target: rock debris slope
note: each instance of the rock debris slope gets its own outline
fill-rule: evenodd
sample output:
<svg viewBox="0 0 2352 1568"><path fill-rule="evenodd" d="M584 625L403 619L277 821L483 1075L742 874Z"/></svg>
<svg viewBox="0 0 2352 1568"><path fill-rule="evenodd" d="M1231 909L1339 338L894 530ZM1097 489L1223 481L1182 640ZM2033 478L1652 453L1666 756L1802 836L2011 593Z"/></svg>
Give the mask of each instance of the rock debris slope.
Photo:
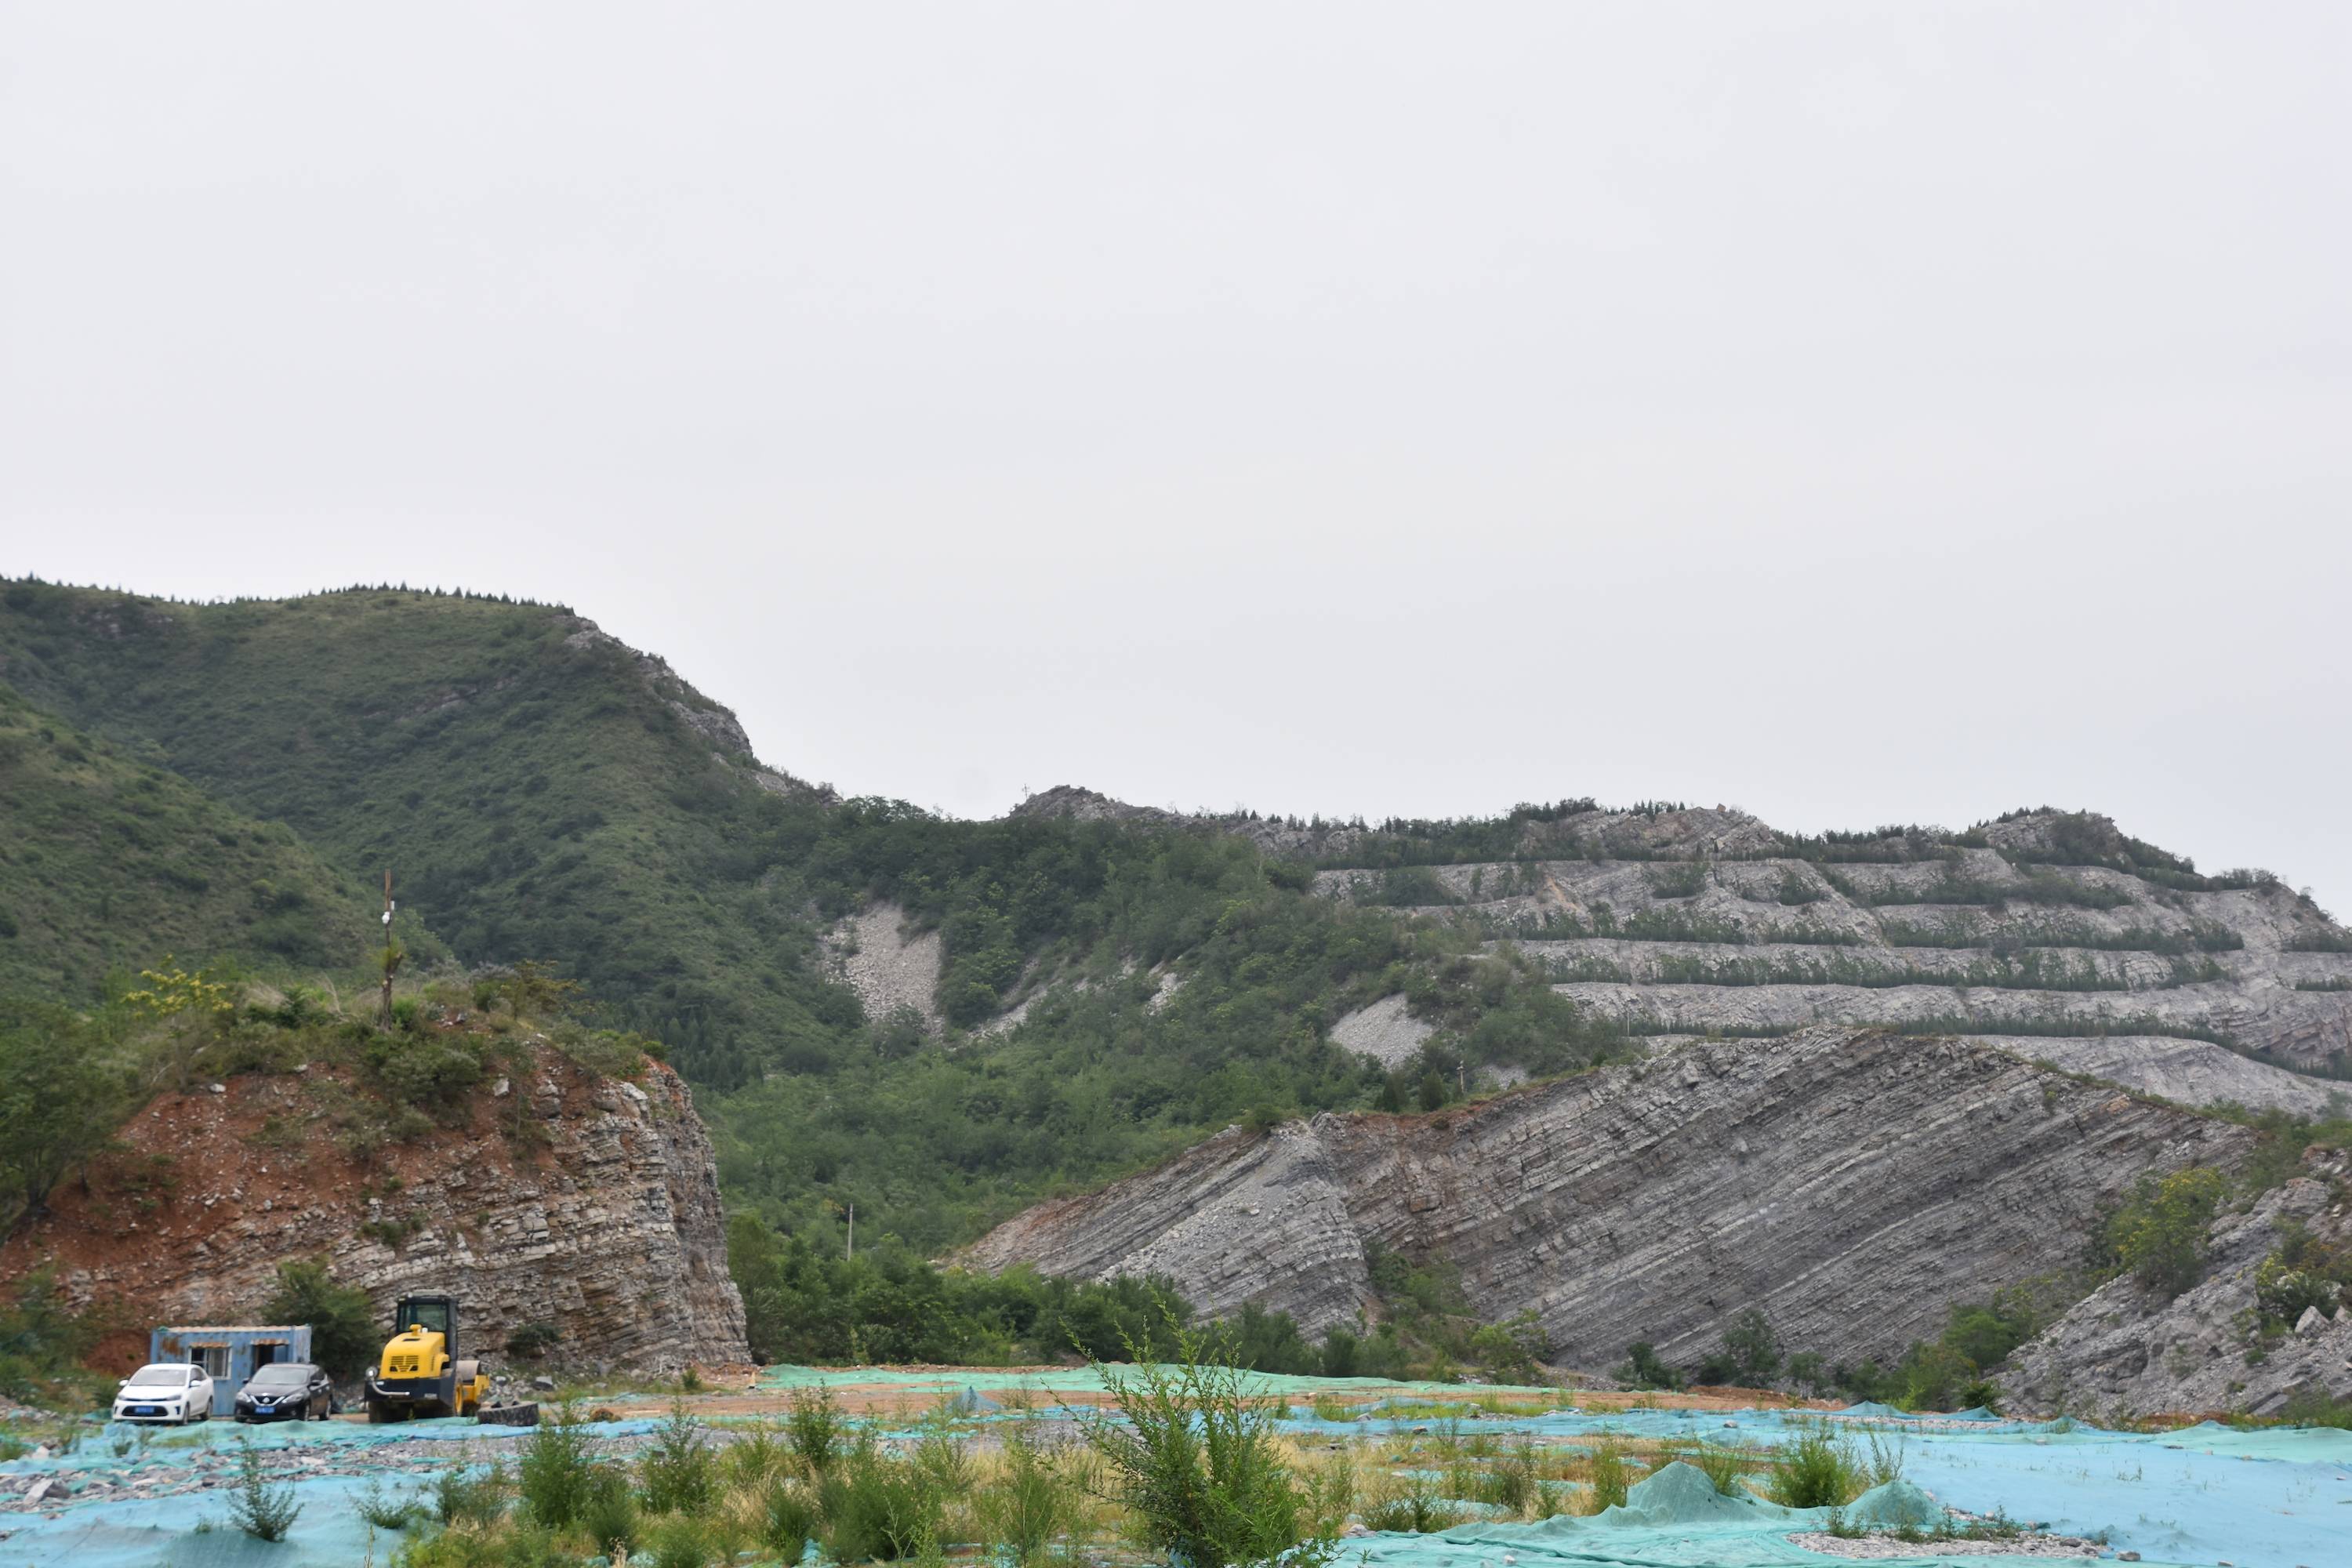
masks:
<svg viewBox="0 0 2352 1568"><path fill-rule="evenodd" d="M711 1147L681 1079L650 1062L638 1081L600 1077L542 1047L532 1073L486 1093L470 1125L361 1151L343 1149L317 1123L293 1141L282 1130L352 1089L338 1072L237 1076L221 1090L161 1095L121 1129L119 1150L96 1161L87 1189L68 1183L53 1194L49 1216L25 1225L0 1252L0 1279L50 1268L71 1303L118 1302L136 1323L250 1321L270 1293L280 1260L323 1257L337 1281L364 1289L383 1319L406 1292L446 1292L461 1298L470 1342L494 1359L514 1329L541 1321L559 1331L555 1358L572 1366L673 1373L688 1363L748 1362L742 1303L726 1268L723 1226ZM145 1345L112 1347L133 1364Z"/></svg>
<svg viewBox="0 0 2352 1568"><path fill-rule="evenodd" d="M1688 1044L1663 1056L1423 1117L1324 1115L1258 1136L1233 1129L1158 1168L1093 1194L1035 1206L982 1238L969 1260L992 1269L1024 1261L1057 1277L1166 1272L1207 1314L1227 1314L1247 1301L1292 1313L1314 1334L1376 1311L1366 1258L1376 1247L1457 1266L1473 1310L1489 1321L1532 1310L1564 1363L1605 1366L1640 1340L1683 1362L1711 1350L1725 1321L1749 1307L1764 1309L1785 1342L1837 1359L1888 1358L1944 1327L1948 1306L2080 1261L2096 1214L2141 1174L2196 1163L2233 1165L2251 1144L2242 1129L2038 1068L2017 1056L1971 1042L1819 1027L1777 1040Z"/></svg>

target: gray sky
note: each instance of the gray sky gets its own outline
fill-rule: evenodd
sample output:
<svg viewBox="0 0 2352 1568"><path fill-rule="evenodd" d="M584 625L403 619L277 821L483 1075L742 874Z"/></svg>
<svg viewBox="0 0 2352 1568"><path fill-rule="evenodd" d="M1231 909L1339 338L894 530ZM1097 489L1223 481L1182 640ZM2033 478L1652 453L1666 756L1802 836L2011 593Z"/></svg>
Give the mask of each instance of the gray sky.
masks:
<svg viewBox="0 0 2352 1568"><path fill-rule="evenodd" d="M2352 6L2313 5L125 5L8 0L0 26L0 569L190 596L401 578L564 599L737 708L769 760L835 784L984 816L1059 781L1152 803L1365 815L1473 813L1570 794L1737 803L1791 829L1978 818L2022 803L2090 805L2210 868L2260 862L2352 914L2345 590L2351 556Z"/></svg>

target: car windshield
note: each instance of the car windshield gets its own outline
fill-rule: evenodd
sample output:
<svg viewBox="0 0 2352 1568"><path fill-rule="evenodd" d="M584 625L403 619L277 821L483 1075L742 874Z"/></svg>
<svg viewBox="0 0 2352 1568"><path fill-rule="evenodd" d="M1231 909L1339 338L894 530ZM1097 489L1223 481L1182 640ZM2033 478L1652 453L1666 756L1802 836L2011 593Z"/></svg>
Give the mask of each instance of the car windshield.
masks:
<svg viewBox="0 0 2352 1568"><path fill-rule="evenodd" d="M131 1376L126 1386L137 1388L184 1388L188 1384L191 1368L185 1365L157 1364L143 1367Z"/></svg>
<svg viewBox="0 0 2352 1568"><path fill-rule="evenodd" d="M247 1386L258 1389L290 1389L301 1387L308 1382L310 1367L300 1363L277 1363L263 1367L255 1373Z"/></svg>

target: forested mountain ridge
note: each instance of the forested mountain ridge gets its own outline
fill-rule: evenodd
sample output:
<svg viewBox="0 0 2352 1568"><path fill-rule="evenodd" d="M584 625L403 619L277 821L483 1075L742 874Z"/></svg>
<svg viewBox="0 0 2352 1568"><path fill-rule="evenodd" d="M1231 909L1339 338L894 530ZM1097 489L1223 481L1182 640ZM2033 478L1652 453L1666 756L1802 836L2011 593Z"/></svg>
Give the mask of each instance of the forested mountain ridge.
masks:
<svg viewBox="0 0 2352 1568"><path fill-rule="evenodd" d="M562 607L400 589L356 589L292 600L189 605L29 582L0 587L0 679L241 811L294 830L352 883L394 868L405 921L440 936L463 964L545 961L576 981L610 1023L657 1035L704 1099L734 1202L791 1230L823 1230L856 1205L862 1236L933 1249L968 1237L1034 1195L1118 1174L1246 1114L1368 1102L1386 1075L1329 1042L1328 1025L1351 1006L1410 984L1437 1016L1521 1035L1565 1065L1610 1048L1530 969L1474 959L1462 933L1306 896L1306 877L1237 838L1059 821L950 822L892 801L844 801L757 763L728 711ZM877 906L938 937L933 1023L867 1009L829 967L822 940L843 918ZM1017 998L1032 1003L1019 1030L979 1035ZM58 922L105 923L88 907L58 912Z"/></svg>
<svg viewBox="0 0 2352 1568"><path fill-rule="evenodd" d="M806 1031L826 999L792 984L791 920L768 908L740 855L763 803L820 794L758 764L732 716L668 672L560 607L398 590L354 590L282 601L185 604L19 582L0 591L0 680L142 759L167 767L243 813L283 825L355 877L393 870L403 911L470 960L541 956L557 962L636 1026L669 1038L681 1067L707 1084L753 1077L758 1042Z"/></svg>

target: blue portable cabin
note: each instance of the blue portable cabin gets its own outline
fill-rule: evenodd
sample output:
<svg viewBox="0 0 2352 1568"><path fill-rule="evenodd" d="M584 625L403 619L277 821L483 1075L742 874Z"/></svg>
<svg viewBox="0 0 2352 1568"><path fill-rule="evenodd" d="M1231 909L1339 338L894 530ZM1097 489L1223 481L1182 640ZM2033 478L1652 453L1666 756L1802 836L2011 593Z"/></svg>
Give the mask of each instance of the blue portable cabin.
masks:
<svg viewBox="0 0 2352 1568"><path fill-rule="evenodd" d="M214 1379L213 1415L231 1415L235 1394L259 1367L279 1362L309 1362L312 1332L309 1325L254 1326L165 1326L151 1331L150 1363L198 1364Z"/></svg>

